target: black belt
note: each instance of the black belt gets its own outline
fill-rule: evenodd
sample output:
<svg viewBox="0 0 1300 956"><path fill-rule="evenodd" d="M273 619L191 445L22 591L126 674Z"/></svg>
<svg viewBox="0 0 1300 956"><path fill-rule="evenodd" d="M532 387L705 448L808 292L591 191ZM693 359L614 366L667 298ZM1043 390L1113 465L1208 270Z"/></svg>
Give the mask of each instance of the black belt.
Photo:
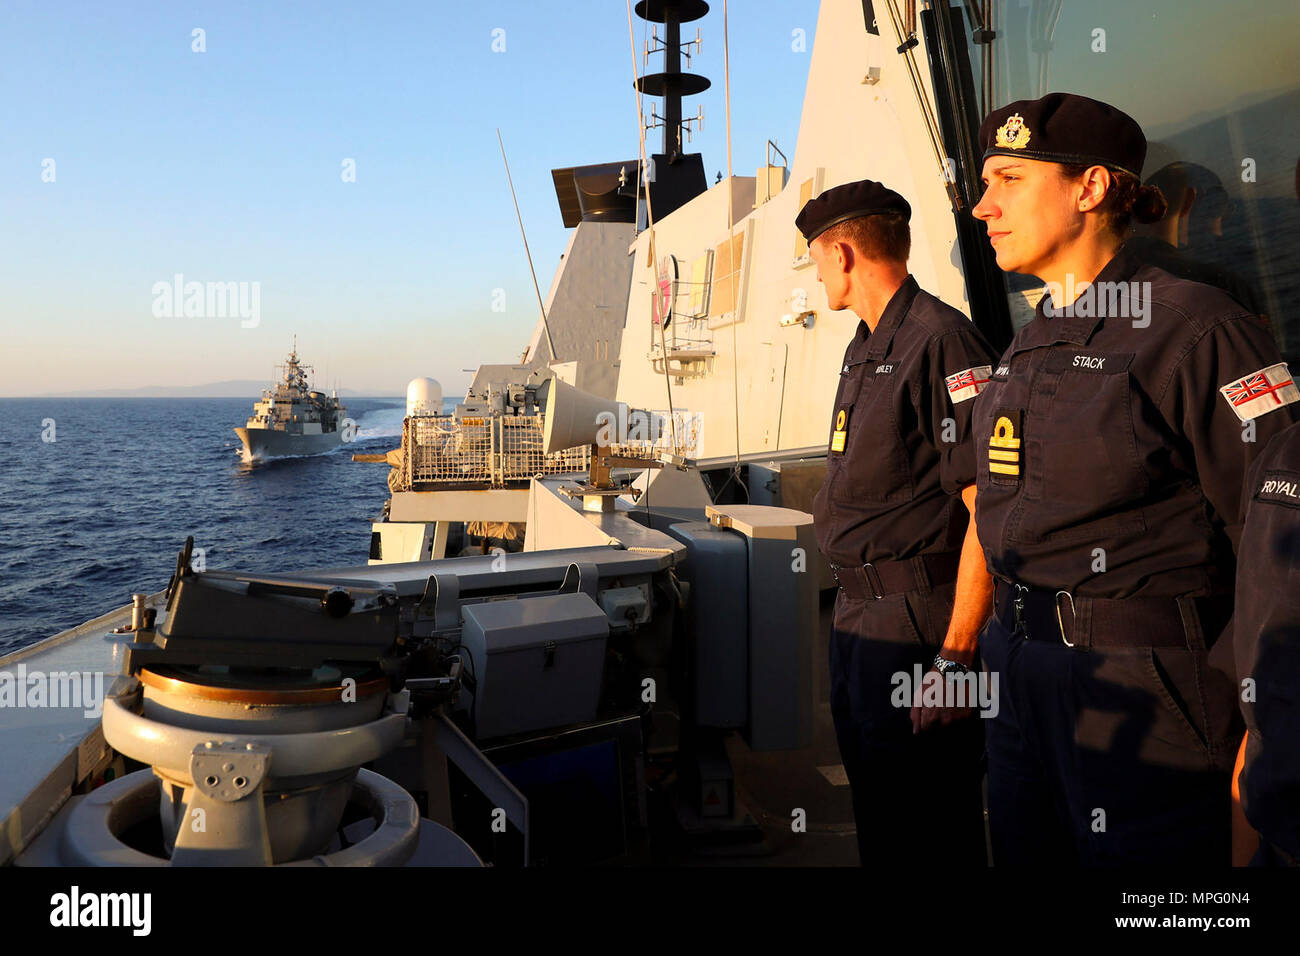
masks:
<svg viewBox="0 0 1300 956"><path fill-rule="evenodd" d="M892 594L914 591L927 591L956 580L960 557L960 551L925 554L909 559L868 563L858 567L831 566L832 572L839 586L849 597L861 600L878 600Z"/></svg>
<svg viewBox="0 0 1300 956"><path fill-rule="evenodd" d="M994 614L1007 630L1020 633L1027 640L1061 643L1074 647L1187 647L1193 650L1211 646L1232 614L1233 595L1205 597L1162 597L1110 599L1075 596L1065 590L1032 589L997 577L995 584Z"/></svg>

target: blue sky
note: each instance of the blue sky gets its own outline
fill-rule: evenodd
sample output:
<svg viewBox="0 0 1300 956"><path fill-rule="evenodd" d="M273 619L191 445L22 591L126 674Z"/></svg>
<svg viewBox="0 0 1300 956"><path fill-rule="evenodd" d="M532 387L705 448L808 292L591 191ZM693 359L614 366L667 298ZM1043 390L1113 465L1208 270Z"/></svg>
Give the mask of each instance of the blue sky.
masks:
<svg viewBox="0 0 1300 956"><path fill-rule="evenodd" d="M496 142L501 127L542 290L546 292L566 242L550 174L552 167L625 159L638 153L625 0L446 2L5 2L0 39L0 395L27 395L84 389L268 378L296 331L304 359L349 389L399 395L411 376L433 374L450 394L462 390L474 365L519 357L539 313ZM730 12L734 164L737 174L754 175L770 137L793 157L818 8L815 0L737 0ZM238 317L157 317L153 287L179 273L188 281L260 282L260 322L244 329ZM703 103L707 124L689 148L703 153L710 180L726 166L722 57L722 3L682 32L702 31L705 46L691 68L713 80L713 89L685 103L688 116ZM807 31L807 53L791 50L794 29ZM496 288L505 289L505 312L490 309ZM341 181L346 159L355 160L356 182ZM203 29L206 52L193 51L195 28ZM504 30L505 52L491 49L497 28ZM634 20L639 61L645 23ZM646 145L656 151L662 132L653 129Z"/></svg>

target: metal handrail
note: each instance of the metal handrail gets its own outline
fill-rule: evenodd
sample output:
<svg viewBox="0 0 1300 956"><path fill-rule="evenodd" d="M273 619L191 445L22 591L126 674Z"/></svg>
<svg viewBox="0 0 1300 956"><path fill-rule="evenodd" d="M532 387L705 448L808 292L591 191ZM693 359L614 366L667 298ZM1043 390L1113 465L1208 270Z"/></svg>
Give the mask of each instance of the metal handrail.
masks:
<svg viewBox="0 0 1300 956"><path fill-rule="evenodd" d="M543 416L472 416L436 415L408 417L404 420L402 442L402 465L398 490L407 491L449 486L498 489L513 483L527 482L537 475L560 474L587 471L590 466L590 448L581 446L548 454L543 451Z"/></svg>

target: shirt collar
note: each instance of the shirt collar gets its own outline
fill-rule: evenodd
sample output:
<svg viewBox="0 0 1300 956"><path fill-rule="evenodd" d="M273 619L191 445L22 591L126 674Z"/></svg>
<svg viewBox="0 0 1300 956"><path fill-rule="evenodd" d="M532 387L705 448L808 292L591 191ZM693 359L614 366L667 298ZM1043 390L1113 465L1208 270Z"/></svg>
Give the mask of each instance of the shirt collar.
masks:
<svg viewBox="0 0 1300 956"><path fill-rule="evenodd" d="M1068 342L1081 346L1086 345L1106 317L1095 313L1101 310L1094 306L1087 315L1070 314L1054 317L1047 317L1046 310L1051 300L1049 294L1045 294L1037 305L1034 319L1025 330L1025 336L1016 351L1061 342ZM1127 282L1142 264L1126 246L1122 246L1090 284Z"/></svg>
<svg viewBox="0 0 1300 956"><path fill-rule="evenodd" d="M908 311L919 289L919 285L913 276L909 274L890 299L882 314L874 332L870 332L867 341L866 359L878 360L883 358L894 335ZM864 321L861 326L867 326Z"/></svg>

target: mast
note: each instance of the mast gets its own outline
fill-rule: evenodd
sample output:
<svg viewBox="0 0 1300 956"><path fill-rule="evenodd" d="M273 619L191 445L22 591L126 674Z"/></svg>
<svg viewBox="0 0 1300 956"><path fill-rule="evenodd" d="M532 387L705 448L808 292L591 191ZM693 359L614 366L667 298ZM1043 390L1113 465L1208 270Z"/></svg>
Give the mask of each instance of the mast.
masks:
<svg viewBox="0 0 1300 956"><path fill-rule="evenodd" d="M665 216L708 190L701 154L683 151L694 126L702 124L703 114L683 119L682 97L704 92L712 85L706 77L682 71L683 56L689 63L689 48L694 45L698 53L700 38L682 43L680 25L704 17L710 8L704 0L640 0L635 7L637 17L666 26L663 38L656 31L652 46L647 46L644 54L664 53L664 71L634 78L634 87L644 95L664 98L662 117L654 106L638 131L638 145L642 131L663 126L662 152L648 157L644 169L640 157L629 160L551 169L564 227L571 228L582 222L616 222L639 223L638 205L644 202L645 180L649 180L651 205L656 219Z"/></svg>
<svg viewBox="0 0 1300 956"><path fill-rule="evenodd" d="M665 35L661 48L664 55L663 72L637 78L636 85L643 94L663 98L664 113L662 117L663 135L662 153L670 164L676 164L683 156L683 132L702 118L682 120L682 97L703 92L710 87L710 80L700 75L683 72L681 68L683 46L698 45L700 40L681 42L680 24L703 18L709 8L705 0L639 0L634 12L643 19L665 25Z"/></svg>

